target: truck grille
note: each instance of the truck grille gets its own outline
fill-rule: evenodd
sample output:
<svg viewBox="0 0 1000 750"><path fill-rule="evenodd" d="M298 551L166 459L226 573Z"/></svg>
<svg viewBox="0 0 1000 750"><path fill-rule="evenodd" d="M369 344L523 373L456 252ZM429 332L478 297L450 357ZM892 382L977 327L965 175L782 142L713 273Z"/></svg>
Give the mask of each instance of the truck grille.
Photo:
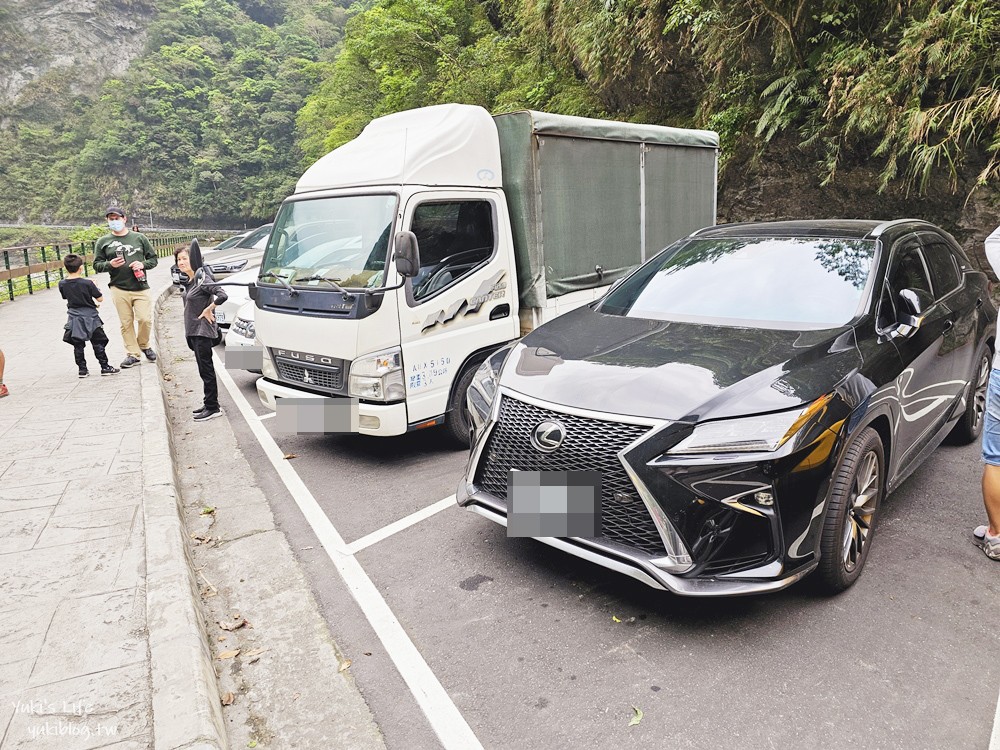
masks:
<svg viewBox="0 0 1000 750"><path fill-rule="evenodd" d="M594 419L547 410L503 395L498 420L490 436L477 471L475 483L491 495L507 502L507 482L509 470L538 471L599 470L602 475L602 538L656 556L664 554L665 550L660 536L645 506L617 456L618 452L647 432L649 427ZM541 422L548 419L556 419L566 427L566 436L562 446L553 453L545 454L535 449L530 440L531 431ZM634 499L626 503L615 499L615 492L624 493Z"/></svg>
<svg viewBox="0 0 1000 750"><path fill-rule="evenodd" d="M276 359L275 364L280 379L304 385L321 390L332 391L339 391L342 387L342 369L323 366L313 365L306 366L280 359Z"/></svg>

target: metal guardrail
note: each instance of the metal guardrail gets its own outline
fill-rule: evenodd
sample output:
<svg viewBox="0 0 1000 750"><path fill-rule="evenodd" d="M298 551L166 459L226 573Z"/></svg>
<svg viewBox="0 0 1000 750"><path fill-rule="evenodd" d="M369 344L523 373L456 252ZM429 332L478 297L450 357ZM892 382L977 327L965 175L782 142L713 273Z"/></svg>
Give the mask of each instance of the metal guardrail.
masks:
<svg viewBox="0 0 1000 750"><path fill-rule="evenodd" d="M66 254L75 253L84 257L83 274L87 276L94 272L92 264L96 242L85 242L8 248L0 250L0 284L4 285L0 296L0 301L12 301L17 296L49 288L63 278L65 273L62 259ZM174 234L148 237L159 258L172 255L176 244L190 242L192 234Z"/></svg>

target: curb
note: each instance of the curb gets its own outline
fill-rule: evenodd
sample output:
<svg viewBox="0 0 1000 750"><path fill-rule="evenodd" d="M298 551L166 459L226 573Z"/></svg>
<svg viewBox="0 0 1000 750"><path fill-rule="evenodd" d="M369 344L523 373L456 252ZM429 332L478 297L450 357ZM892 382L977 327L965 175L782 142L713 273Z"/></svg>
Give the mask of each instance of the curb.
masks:
<svg viewBox="0 0 1000 750"><path fill-rule="evenodd" d="M145 527L146 576L146 615L151 663L153 740L156 750L224 750L228 747L217 682L200 608L200 600L189 552L175 476L171 434L162 387L162 373L159 359L155 367L141 366L143 519ZM154 294L151 347L160 352L156 334L157 312L173 289L171 285Z"/></svg>

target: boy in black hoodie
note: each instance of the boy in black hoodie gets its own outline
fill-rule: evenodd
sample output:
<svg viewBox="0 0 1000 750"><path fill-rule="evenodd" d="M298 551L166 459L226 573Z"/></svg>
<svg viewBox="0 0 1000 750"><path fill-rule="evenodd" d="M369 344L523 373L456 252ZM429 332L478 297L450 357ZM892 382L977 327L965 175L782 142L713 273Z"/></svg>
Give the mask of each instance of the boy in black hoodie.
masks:
<svg viewBox="0 0 1000 750"><path fill-rule="evenodd" d="M83 378L89 375L85 357L85 345L87 341L91 342L96 357L101 367L101 375L108 375L120 372L120 370L110 365L105 350L109 340L103 329L103 322L97 311L97 305L103 301L102 294L94 282L81 276L80 270L83 264L83 258L76 254L69 254L64 257L63 262L68 274L58 285L61 296L67 300L68 320L64 328L64 341L73 345L75 360L78 367L78 377Z"/></svg>

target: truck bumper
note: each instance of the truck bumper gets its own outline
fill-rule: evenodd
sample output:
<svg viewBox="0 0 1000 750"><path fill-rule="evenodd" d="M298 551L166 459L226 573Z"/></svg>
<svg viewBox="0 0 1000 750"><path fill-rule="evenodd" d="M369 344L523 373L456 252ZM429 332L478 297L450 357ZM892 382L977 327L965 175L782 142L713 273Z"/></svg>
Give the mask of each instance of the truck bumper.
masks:
<svg viewBox="0 0 1000 750"><path fill-rule="evenodd" d="M392 436L406 433L408 426L406 404L402 403L384 405L361 403L358 408L359 422L359 433L376 436ZM276 400L282 398L311 398L322 399L322 396L279 384L261 378L256 381L257 392L263 406L272 411L276 410Z"/></svg>

